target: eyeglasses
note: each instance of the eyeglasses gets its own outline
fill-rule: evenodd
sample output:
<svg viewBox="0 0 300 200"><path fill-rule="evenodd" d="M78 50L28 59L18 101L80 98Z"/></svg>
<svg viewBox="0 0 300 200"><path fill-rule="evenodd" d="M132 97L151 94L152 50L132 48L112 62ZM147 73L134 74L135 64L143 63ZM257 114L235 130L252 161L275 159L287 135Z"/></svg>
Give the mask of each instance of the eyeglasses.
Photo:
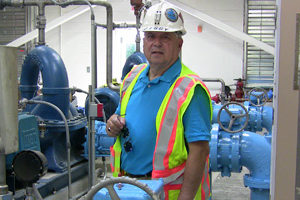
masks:
<svg viewBox="0 0 300 200"><path fill-rule="evenodd" d="M123 145L125 151L128 152L132 151L133 149L132 143L130 141L129 135L129 131L127 127L125 125L121 131L121 135L125 140L126 138L126 140Z"/></svg>

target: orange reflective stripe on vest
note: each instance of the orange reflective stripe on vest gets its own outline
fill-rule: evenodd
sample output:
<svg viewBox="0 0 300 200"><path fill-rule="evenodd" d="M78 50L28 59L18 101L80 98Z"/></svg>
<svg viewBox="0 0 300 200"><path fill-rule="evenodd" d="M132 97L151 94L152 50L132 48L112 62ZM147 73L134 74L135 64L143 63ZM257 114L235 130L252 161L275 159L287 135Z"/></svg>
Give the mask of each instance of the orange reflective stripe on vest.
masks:
<svg viewBox="0 0 300 200"><path fill-rule="evenodd" d="M194 83L191 78L185 77L180 77L176 82L169 99L165 110L164 111L157 137L157 141L155 149L154 157L153 161L154 165L153 172L152 174L154 178L159 177L167 177L172 175L172 178L165 182L170 182L175 180L184 172L185 162L181 163L175 167L169 165L170 154L172 153L177 134L178 121L179 113L182 104L186 99L187 95ZM187 152L183 152L183 156L187 156ZM185 145L184 141L182 145Z"/></svg>
<svg viewBox="0 0 300 200"><path fill-rule="evenodd" d="M128 88L133 81L137 79L139 74L144 70L147 65L145 64L140 64L142 65L137 65L133 67L131 71L126 75L124 79L120 89L121 103L121 109L120 114L124 116L126 108L128 102L127 102L125 106L124 107L122 103L124 96L126 101L127 101L129 100L130 94L133 88L133 86L132 85L129 89ZM119 176L121 172L120 168L121 164L121 151L122 149L120 140L120 136L118 136L116 141L112 148L110 148L111 154L111 160L110 158L111 165L111 169L114 177L115 177ZM127 90L129 90L129 94L127 97L126 92Z"/></svg>

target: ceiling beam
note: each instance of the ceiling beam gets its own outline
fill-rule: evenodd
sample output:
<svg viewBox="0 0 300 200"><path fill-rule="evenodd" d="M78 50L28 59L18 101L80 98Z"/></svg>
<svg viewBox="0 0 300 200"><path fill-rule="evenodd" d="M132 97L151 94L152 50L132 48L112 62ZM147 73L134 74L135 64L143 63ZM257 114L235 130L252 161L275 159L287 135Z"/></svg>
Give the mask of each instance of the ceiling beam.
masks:
<svg viewBox="0 0 300 200"><path fill-rule="evenodd" d="M63 24L86 12L90 10L91 9L87 6L79 6L79 7L57 18L46 24L46 27L45 32L46 32L50 31L59 26ZM15 47L19 47L28 42L38 37L38 29L34 29L34 30L26 34L7 44L6 46ZM95 5L91 6L94 7L95 7Z"/></svg>
<svg viewBox="0 0 300 200"><path fill-rule="evenodd" d="M275 54L275 48L269 45L254 38L243 32L233 28L226 24L214 18L209 16L194 8L176 0L164 0L172 4L179 9L203 21L228 34L232 36L255 46L273 55Z"/></svg>

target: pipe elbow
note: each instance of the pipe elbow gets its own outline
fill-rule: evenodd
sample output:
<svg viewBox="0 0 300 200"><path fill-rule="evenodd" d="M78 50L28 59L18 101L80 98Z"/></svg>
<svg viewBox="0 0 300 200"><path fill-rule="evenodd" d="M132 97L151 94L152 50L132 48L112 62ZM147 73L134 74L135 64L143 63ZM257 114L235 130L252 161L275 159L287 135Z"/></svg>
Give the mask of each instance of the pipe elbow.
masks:
<svg viewBox="0 0 300 200"><path fill-rule="evenodd" d="M109 81L108 80L107 85L108 87L113 90L117 92L121 91L120 90L120 86L117 86L112 83L112 80L111 82Z"/></svg>
<svg viewBox="0 0 300 200"><path fill-rule="evenodd" d="M29 53L26 58L22 67L21 81L21 85L37 85L39 71L41 71L43 82L43 88L69 88L67 73L63 62L60 56L52 49L46 46L38 46Z"/></svg>
<svg viewBox="0 0 300 200"><path fill-rule="evenodd" d="M49 102L55 105L62 110L65 115L68 116L69 106L69 86L67 73L63 62L60 56L52 49L46 46L38 46L29 53L26 58L23 65L22 70L20 85L21 94L22 98L32 99L36 94L39 71L41 73L43 81L43 96L42 100ZM55 114L47 114L48 109L43 106L38 105L34 110L33 113L42 117L46 119L60 119L60 116Z"/></svg>
<svg viewBox="0 0 300 200"><path fill-rule="evenodd" d="M253 178L264 180L269 180L270 178L270 173L271 151L271 144L270 139L266 137L258 134L246 131L241 134L242 135L240 143L241 165L245 166L250 172L250 176Z"/></svg>

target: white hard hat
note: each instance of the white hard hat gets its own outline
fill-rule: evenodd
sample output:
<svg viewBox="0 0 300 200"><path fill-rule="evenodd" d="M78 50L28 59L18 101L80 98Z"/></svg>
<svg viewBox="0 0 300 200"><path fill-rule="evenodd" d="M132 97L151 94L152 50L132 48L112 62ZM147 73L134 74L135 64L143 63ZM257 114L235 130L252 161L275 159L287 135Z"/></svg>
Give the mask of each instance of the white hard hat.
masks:
<svg viewBox="0 0 300 200"><path fill-rule="evenodd" d="M180 32L183 36L186 32L184 25L183 18L181 12L168 3L166 2L161 2L150 7L145 13L141 28L142 31L149 31L170 32Z"/></svg>

